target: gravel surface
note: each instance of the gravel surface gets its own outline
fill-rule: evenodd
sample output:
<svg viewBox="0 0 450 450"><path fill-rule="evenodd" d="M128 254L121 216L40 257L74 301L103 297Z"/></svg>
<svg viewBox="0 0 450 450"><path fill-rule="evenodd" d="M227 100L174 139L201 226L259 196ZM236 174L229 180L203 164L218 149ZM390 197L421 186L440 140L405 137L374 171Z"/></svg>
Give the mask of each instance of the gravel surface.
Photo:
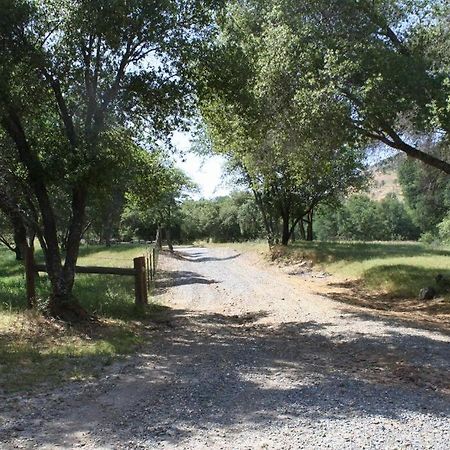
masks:
<svg viewBox="0 0 450 450"><path fill-rule="evenodd" d="M0 398L0 448L13 448L164 449L362 449L448 449L450 440L450 335L411 326L394 319L380 319L363 310L346 306L311 293L299 281L264 264L254 255L241 255L229 248L180 248L176 258L162 257L157 299L171 308L166 317L153 325L149 331L152 337L141 353L111 366L99 381L86 383L79 382L31 395Z"/></svg>

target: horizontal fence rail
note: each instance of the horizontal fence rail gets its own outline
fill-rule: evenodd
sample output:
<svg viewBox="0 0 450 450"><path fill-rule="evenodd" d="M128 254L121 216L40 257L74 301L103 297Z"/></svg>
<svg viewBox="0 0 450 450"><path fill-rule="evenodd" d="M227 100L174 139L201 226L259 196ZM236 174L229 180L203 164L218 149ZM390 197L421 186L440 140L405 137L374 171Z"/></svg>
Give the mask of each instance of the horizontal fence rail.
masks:
<svg viewBox="0 0 450 450"><path fill-rule="evenodd" d="M120 268L112 267L90 266L75 266L75 273L94 274L104 274L113 275L132 276L136 275L136 268ZM36 264L35 267L36 271L41 272L47 272L45 264Z"/></svg>

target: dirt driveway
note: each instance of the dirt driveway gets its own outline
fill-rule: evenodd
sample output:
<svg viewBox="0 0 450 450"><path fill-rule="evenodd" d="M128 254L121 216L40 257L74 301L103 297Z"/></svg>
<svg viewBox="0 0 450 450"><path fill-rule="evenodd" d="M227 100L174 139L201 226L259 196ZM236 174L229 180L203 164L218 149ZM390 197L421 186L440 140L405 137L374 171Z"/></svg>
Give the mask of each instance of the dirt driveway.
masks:
<svg viewBox="0 0 450 450"><path fill-rule="evenodd" d="M285 449L308 449L413 448L447 449L450 441L450 335L422 329L391 319L377 319L363 310L344 305L311 293L287 276L265 265L254 256L225 248L193 248L177 248L177 258L163 257L156 299L170 308L149 330L151 339L141 353L113 366L105 377L94 383L76 383L24 399L18 399L0 414L0 441L3 448L82 448Z"/></svg>

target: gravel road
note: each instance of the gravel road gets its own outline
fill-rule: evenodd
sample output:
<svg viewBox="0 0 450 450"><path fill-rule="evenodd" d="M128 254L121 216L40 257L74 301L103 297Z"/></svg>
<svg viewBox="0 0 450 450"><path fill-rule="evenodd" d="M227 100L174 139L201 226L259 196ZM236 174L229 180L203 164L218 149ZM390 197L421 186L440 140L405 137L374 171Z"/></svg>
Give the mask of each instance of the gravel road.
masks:
<svg viewBox="0 0 450 450"><path fill-rule="evenodd" d="M0 407L0 447L6 448L170 449L444 449L450 448L450 335L427 330L389 318L380 319L366 311L341 304L309 292L301 281L265 264L252 254L240 254L231 248L178 248L177 257L162 257L156 299L171 308L166 316L149 329L151 338L141 353L113 365L99 381L86 383L76 382L28 397L8 398Z"/></svg>

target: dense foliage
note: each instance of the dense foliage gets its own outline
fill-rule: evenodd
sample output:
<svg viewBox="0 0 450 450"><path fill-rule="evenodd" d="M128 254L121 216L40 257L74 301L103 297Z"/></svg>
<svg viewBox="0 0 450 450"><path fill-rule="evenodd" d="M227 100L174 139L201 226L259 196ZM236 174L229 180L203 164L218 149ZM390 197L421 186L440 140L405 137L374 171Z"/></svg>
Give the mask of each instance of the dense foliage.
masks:
<svg viewBox="0 0 450 450"><path fill-rule="evenodd" d="M262 218L252 195L244 192L236 192L227 197L223 197L212 200L187 201L183 203L181 210L182 219L180 239L186 242L191 242L197 240L211 240L215 242L229 242L258 239L264 237Z"/></svg>
<svg viewBox="0 0 450 450"><path fill-rule="evenodd" d="M414 224L404 204L393 193L378 202L365 195L360 195L348 198L340 207L326 207L320 208L316 217L315 235L320 240L349 240L366 241L415 240L419 237L419 230Z"/></svg>
<svg viewBox="0 0 450 450"><path fill-rule="evenodd" d="M320 204L333 202L338 197L360 187L364 181L362 154L354 138L354 133L339 127L325 134L314 130L310 121L306 120L303 108L298 101L298 78L292 74L296 69L296 56L289 54L290 47L282 26L274 23L269 4L262 2L229 2L218 22L219 32L208 58L203 59L198 67L197 82L200 109L206 133L211 142L211 151L226 155L230 160L231 166L241 174L241 178L253 192L262 216L269 244L279 239L286 246L297 224L307 222L306 237L313 238L311 233L314 209Z"/></svg>
<svg viewBox="0 0 450 450"><path fill-rule="evenodd" d="M439 171L428 167L411 160L407 160L399 167L399 179L406 202L412 218L416 226L424 233L435 236L437 235L437 225L449 214L450 208L450 176Z"/></svg>

